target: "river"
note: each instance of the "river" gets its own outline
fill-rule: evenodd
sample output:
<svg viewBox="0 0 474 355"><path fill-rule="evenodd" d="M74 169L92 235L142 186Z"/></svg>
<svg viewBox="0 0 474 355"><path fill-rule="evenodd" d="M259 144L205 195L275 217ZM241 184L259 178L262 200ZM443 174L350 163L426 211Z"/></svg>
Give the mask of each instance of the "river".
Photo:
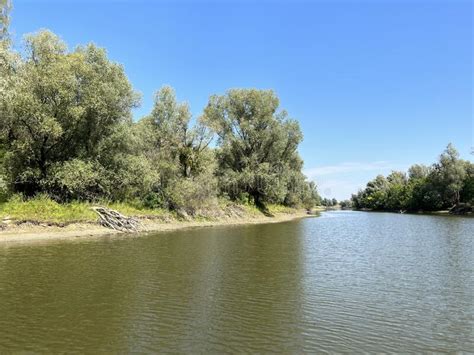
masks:
<svg viewBox="0 0 474 355"><path fill-rule="evenodd" d="M49 352L288 352L431 352L474 351L474 218L335 211L323 213L320 217L275 224L204 228L131 237L117 236L31 244L0 244L0 352L18 351Z"/></svg>

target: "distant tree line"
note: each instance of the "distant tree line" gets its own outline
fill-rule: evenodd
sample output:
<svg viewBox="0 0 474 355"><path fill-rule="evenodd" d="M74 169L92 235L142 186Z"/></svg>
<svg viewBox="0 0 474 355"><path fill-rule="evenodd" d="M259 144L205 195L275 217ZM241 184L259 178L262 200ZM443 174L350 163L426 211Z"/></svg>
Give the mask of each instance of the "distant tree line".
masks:
<svg viewBox="0 0 474 355"><path fill-rule="evenodd" d="M415 211L420 210L431 211L456 208L462 205L466 211L471 210L474 203L474 164L469 161L462 160L453 145L449 144L436 163L430 166L426 166L417 164L410 167L407 174L399 171L394 171L386 177L380 175L368 183L365 189L352 196L353 207L359 209L384 210L408 210Z"/></svg>
<svg viewBox="0 0 474 355"><path fill-rule="evenodd" d="M338 204L338 203L337 199L333 198L332 199L328 198L322 198L321 201L321 206L330 207L337 206Z"/></svg>
<svg viewBox="0 0 474 355"><path fill-rule="evenodd" d="M343 209L352 209L353 205L352 204L352 200L342 200L344 201L340 201L339 204L342 210Z"/></svg>
<svg viewBox="0 0 474 355"><path fill-rule="evenodd" d="M177 101L173 88L164 86L156 93L152 113L135 122L130 111L139 104L140 98L128 80L122 66L109 60L105 50L91 44L69 51L63 41L50 31L44 30L25 37L25 50L21 54L13 50L6 29L8 12L6 4L0 12L3 17L0 46L0 199L6 199L13 194L21 194L27 198L43 193L60 202L75 200L92 201L103 199L114 201L138 200L150 208L184 209L191 213L215 201L218 197L236 201L251 202L262 208L268 203L310 207L321 202L315 184L307 181L302 172L303 163L296 150L303 137L298 123L280 108L278 98L272 90L231 89L225 95L212 95L202 115L193 120L188 104Z"/></svg>

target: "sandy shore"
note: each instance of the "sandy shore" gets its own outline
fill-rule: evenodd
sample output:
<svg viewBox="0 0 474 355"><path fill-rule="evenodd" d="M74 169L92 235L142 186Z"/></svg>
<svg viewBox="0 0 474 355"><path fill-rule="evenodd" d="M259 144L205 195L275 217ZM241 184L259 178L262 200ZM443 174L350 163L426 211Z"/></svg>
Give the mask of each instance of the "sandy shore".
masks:
<svg viewBox="0 0 474 355"><path fill-rule="evenodd" d="M31 225L9 226L6 230L0 231L0 244L14 242L28 242L69 239L74 241L77 238L95 237L111 235L128 235L125 233L109 229L93 223L76 223L63 227L40 225ZM278 214L272 217L260 216L245 217L241 218L223 219L212 221L177 221L165 222L146 219L140 220L141 224L141 233L171 231L189 228L240 225L275 223L284 222L312 216L303 211L299 211L290 214L284 213Z"/></svg>

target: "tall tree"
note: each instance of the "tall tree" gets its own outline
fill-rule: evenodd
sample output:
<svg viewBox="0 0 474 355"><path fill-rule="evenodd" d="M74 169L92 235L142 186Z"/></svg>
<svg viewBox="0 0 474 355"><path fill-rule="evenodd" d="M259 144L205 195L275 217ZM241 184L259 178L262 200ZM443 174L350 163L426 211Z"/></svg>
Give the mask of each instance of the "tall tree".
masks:
<svg viewBox="0 0 474 355"><path fill-rule="evenodd" d="M464 181L463 187L461 191L461 201L464 202L469 203L474 206L474 164L468 161L464 161L466 173L466 177Z"/></svg>
<svg viewBox="0 0 474 355"><path fill-rule="evenodd" d="M268 201L282 202L287 193L288 187L289 173L293 171L300 171L302 167L302 162L297 153L297 148L303 137L297 122L289 118L286 111L279 111L279 100L273 91L269 90L243 89L232 89L222 96L211 96L208 104L204 112L204 120L218 136L218 158L220 183L223 190L233 198L238 198L244 193L248 193L258 206Z"/></svg>
<svg viewBox="0 0 474 355"><path fill-rule="evenodd" d="M104 50L92 45L80 47L73 52L68 52L65 43L48 30L26 37L26 55L17 67L13 83L8 88L8 100L2 100L2 121L7 143L7 171L15 190L31 194L45 189L48 179L57 164L74 158L85 159L94 159L100 156L101 142L115 131L117 125L131 121L131 108L135 106L138 99L126 77L122 67L109 61Z"/></svg>
<svg viewBox="0 0 474 355"><path fill-rule="evenodd" d="M204 207L210 200L216 196L216 183L214 175L215 170L214 157L212 150L208 147L212 139L212 133L198 120L196 124L191 125L191 114L187 104L178 102L174 91L170 86L163 86L155 95L154 105L151 114L139 122L139 129L144 142L142 149L149 160L153 162L159 176L159 181L154 192L156 205L168 207L177 210L185 210L189 213L195 213L199 207Z"/></svg>
<svg viewBox="0 0 474 355"><path fill-rule="evenodd" d="M463 187L463 182L466 177L466 172L464 162L459 159L459 153L450 142L445 150L439 157L439 162L434 167L434 179L441 194L446 207L449 207L460 202L460 193Z"/></svg>
<svg viewBox="0 0 474 355"><path fill-rule="evenodd" d="M422 164L416 164L414 165L413 165L409 168L408 173L409 179L422 179L426 178L429 174L430 172L430 168Z"/></svg>
<svg viewBox="0 0 474 355"><path fill-rule="evenodd" d="M152 112L149 118L153 131L154 142L158 151L159 151L162 159L173 161L180 174L184 177L190 177L197 174L202 168L202 158L213 137L207 128L198 121L192 128L190 124L191 114L187 103L177 103L176 96L174 91L170 86L165 86L156 93L154 105Z"/></svg>
<svg viewBox="0 0 474 355"><path fill-rule="evenodd" d="M393 210L405 209L416 210L439 210L445 208L450 208L462 202L470 203L473 199L474 193L474 171L472 163L459 159L459 155L453 145L449 144L445 150L440 156L438 162L430 167L422 165L414 165L409 168L408 174L409 178L402 172L392 172L387 178L380 176L368 183L366 189L351 197L356 208L384 209ZM467 210L464 205L463 210Z"/></svg>

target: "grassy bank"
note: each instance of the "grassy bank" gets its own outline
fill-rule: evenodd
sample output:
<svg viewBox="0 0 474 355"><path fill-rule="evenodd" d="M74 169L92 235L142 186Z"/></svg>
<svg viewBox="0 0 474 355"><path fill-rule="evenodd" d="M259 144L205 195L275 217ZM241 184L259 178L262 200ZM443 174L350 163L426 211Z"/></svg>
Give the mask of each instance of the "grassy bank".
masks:
<svg viewBox="0 0 474 355"><path fill-rule="evenodd" d="M39 197L26 201L15 199L0 204L0 242L37 242L61 239L73 239L77 237L92 237L118 233L120 232L101 226L98 222L98 217L91 208L98 205L82 202L59 204L45 197ZM136 203L108 203L104 201L100 205L112 208L128 216L139 218L141 232L155 232L176 230L185 228L204 227L283 222L299 218L307 217L308 213L303 209L297 209L276 205L269 205L268 210L264 213L252 205L236 204L228 201L220 200L213 207L202 210L200 214L185 217L164 209L148 209Z"/></svg>
<svg viewBox="0 0 474 355"><path fill-rule="evenodd" d="M233 203L225 200L218 200L213 206L203 209L193 216L186 216L164 209L153 209L147 208L138 202L114 202L102 201L94 204L87 202L58 203L45 196L40 196L26 201L15 197L6 202L0 203L0 230L11 229L16 226L27 225L37 225L63 227L73 224L98 224L98 215L92 210L92 206L104 206L118 211L127 216L145 220L152 220L156 222L167 223L184 221L191 222L205 222L234 219L252 219L262 217L263 213L253 205ZM279 205L268 205L268 212L272 215L293 214L301 211L301 210Z"/></svg>
<svg viewBox="0 0 474 355"><path fill-rule="evenodd" d="M105 201L96 204L92 204L87 202L75 202L60 204L45 196L39 196L33 199L25 201L19 198L13 198L6 202L0 204L0 221L7 220L13 223L31 222L57 224L57 225L76 223L92 223L97 222L97 214L90 208L93 206L101 205L118 211L126 215L137 217L164 217L172 214L168 211L159 209L147 209L139 205L132 202L128 203L113 203Z"/></svg>

